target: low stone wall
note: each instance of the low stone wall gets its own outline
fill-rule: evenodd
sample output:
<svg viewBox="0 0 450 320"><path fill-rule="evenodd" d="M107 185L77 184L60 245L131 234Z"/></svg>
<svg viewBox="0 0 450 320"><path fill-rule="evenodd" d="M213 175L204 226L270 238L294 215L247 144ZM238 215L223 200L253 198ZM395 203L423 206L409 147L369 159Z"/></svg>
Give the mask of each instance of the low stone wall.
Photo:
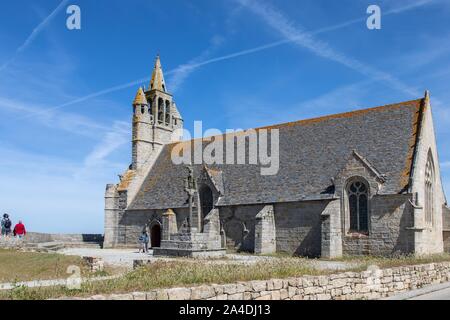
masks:
<svg viewBox="0 0 450 320"><path fill-rule="evenodd" d="M16 248L22 246L23 242L23 240L17 238L12 236L1 236L0 234L0 248L6 249L7 248Z"/></svg>
<svg viewBox="0 0 450 320"><path fill-rule="evenodd" d="M103 242L103 236L99 234L48 234L46 233L28 232L24 240L29 243L37 243L50 242L54 241L67 243L76 242L99 242L97 243Z"/></svg>
<svg viewBox="0 0 450 320"><path fill-rule="evenodd" d="M37 245L47 243L59 243L64 244L68 246L71 244L75 245L90 244L97 244L101 245L103 241L103 236L99 234L48 234L44 233L28 232L24 238L20 239L16 238L11 235L7 237L5 236L0 236L0 248L17 248L25 246Z"/></svg>
<svg viewBox="0 0 450 320"><path fill-rule="evenodd" d="M450 262L420 265L400 267L381 270L375 267L363 272L351 272L322 276L306 276L298 278L278 279L259 281L239 282L234 284L216 285L206 285L187 288L157 289L147 292L136 292L127 294L99 295L88 298L90 300L215 300L332 300L378 299L409 290L413 290L429 284L436 284L450 281Z"/></svg>

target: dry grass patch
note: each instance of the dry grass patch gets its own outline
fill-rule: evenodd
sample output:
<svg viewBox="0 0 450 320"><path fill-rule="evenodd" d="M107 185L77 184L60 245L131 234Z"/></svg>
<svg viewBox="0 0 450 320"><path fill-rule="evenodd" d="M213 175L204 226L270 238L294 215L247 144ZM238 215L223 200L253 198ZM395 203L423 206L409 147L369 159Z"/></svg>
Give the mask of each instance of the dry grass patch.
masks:
<svg viewBox="0 0 450 320"><path fill-rule="evenodd" d="M124 293L138 291L147 291L157 288L165 288L215 283L220 284L231 283L239 281L260 280L275 278L298 277L304 275L318 275L326 273L291 259L280 259L276 261L258 263L251 265L221 264L207 264L199 262L157 262L140 268L118 279L87 283L83 284L81 290L69 290L63 287L31 288L19 288L5 292L0 292L0 299L46 299L67 296L90 296L98 294Z"/></svg>
<svg viewBox="0 0 450 320"><path fill-rule="evenodd" d="M0 249L0 282L12 282L38 280L45 280L52 279L65 278L69 275L66 272L68 265L74 265L79 266L83 272L87 272L87 267L82 258L74 256L66 256L58 254L27 252Z"/></svg>
<svg viewBox="0 0 450 320"><path fill-rule="evenodd" d="M388 268L404 266L425 264L432 263L446 262L450 262L450 254L446 253L438 254L424 256L404 255L398 255L390 257L374 256L345 256L341 258L335 259L332 261L348 262L357 263L359 266L356 271L361 271L366 270L368 266L375 265L381 268Z"/></svg>
<svg viewBox="0 0 450 320"><path fill-rule="evenodd" d="M84 283L80 290L69 290L65 287L29 288L20 287L13 290L0 292L0 299L45 299L65 297L85 297L99 294L126 293L137 291L149 291L153 289L216 283L217 284L233 283L239 281L262 280L277 278L299 277L306 275L323 275L337 272L330 270L319 270L311 264L311 260L294 258L277 258L246 265L221 263L222 264L207 263L200 261L161 261L144 266L129 273L120 278L98 282ZM450 261L450 255L443 254L424 257L400 256L394 258L376 257L344 257L333 261L351 262L359 265L351 270L358 271L366 270L369 265L377 265L382 268L437 262Z"/></svg>

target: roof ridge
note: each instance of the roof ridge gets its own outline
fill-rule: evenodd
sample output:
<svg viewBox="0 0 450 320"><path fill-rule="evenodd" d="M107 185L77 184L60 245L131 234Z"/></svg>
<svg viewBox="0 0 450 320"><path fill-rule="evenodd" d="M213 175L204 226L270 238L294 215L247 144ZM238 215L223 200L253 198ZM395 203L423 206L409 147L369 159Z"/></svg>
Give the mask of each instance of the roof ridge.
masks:
<svg viewBox="0 0 450 320"><path fill-rule="evenodd" d="M356 110L327 115L299 120L272 125L255 128L254 130L273 128L299 124L304 124L312 122L317 122L330 119L346 118L353 115L360 115L369 112L381 110L406 106L412 103L421 103L424 98L420 98L418 99L410 100L397 103L390 104L379 106L361 109L356 109Z"/></svg>
<svg viewBox="0 0 450 320"><path fill-rule="evenodd" d="M297 125L302 125L312 123L316 123L322 121L334 119L347 118L354 115L361 115L369 112L388 109L392 108L396 108L406 106L412 103L416 103L420 107L421 103L423 102L424 98L417 98L419 99L410 100L392 104L383 105L369 108L361 109L334 114L332 114L311 118L298 120L294 121L271 125L254 128L249 128L242 131L234 132L234 135L241 133L245 133L245 131L252 130L258 131L264 129L273 129L292 126ZM169 143L168 142L167 146L172 146L176 144L183 143L193 142L200 139L211 138L215 138L227 136L232 133L222 133L221 135L209 136L208 137L196 138Z"/></svg>

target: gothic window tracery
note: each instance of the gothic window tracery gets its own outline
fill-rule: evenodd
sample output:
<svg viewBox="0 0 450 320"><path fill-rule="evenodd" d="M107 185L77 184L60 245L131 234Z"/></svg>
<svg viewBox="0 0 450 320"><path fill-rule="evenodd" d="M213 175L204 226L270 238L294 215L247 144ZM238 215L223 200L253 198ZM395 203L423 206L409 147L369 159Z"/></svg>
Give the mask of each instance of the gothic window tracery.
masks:
<svg viewBox="0 0 450 320"><path fill-rule="evenodd" d="M348 205L350 221L350 231L357 232L368 232L369 228L368 223L368 195L369 189L366 183L360 179L356 179L351 181L347 189L348 201Z"/></svg>
<svg viewBox="0 0 450 320"><path fill-rule="evenodd" d="M435 178L433 160L431 154L429 154L426 166L425 173L425 222L429 225L433 225L434 203L434 182Z"/></svg>

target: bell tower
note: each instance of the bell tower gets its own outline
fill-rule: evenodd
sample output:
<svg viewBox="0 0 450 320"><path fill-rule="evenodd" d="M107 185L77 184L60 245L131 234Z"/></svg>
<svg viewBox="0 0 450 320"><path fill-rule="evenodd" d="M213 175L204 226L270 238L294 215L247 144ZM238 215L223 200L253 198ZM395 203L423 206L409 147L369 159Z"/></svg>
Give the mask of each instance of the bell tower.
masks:
<svg viewBox="0 0 450 320"><path fill-rule="evenodd" d="M171 94L168 92L164 77L159 54L156 59L154 68L149 86L145 93L151 109L151 113L153 117L154 143L162 145L171 142L171 134L176 129L183 128L183 120L179 112Z"/></svg>
<svg viewBox="0 0 450 320"><path fill-rule="evenodd" d="M168 92L164 77L159 54L156 59L150 83L148 89L139 88L133 103L133 131L132 154L132 169L137 170L144 168L149 161L150 156L164 145L170 143L172 138L172 133L177 129L183 129L183 120L179 112L172 95Z"/></svg>

